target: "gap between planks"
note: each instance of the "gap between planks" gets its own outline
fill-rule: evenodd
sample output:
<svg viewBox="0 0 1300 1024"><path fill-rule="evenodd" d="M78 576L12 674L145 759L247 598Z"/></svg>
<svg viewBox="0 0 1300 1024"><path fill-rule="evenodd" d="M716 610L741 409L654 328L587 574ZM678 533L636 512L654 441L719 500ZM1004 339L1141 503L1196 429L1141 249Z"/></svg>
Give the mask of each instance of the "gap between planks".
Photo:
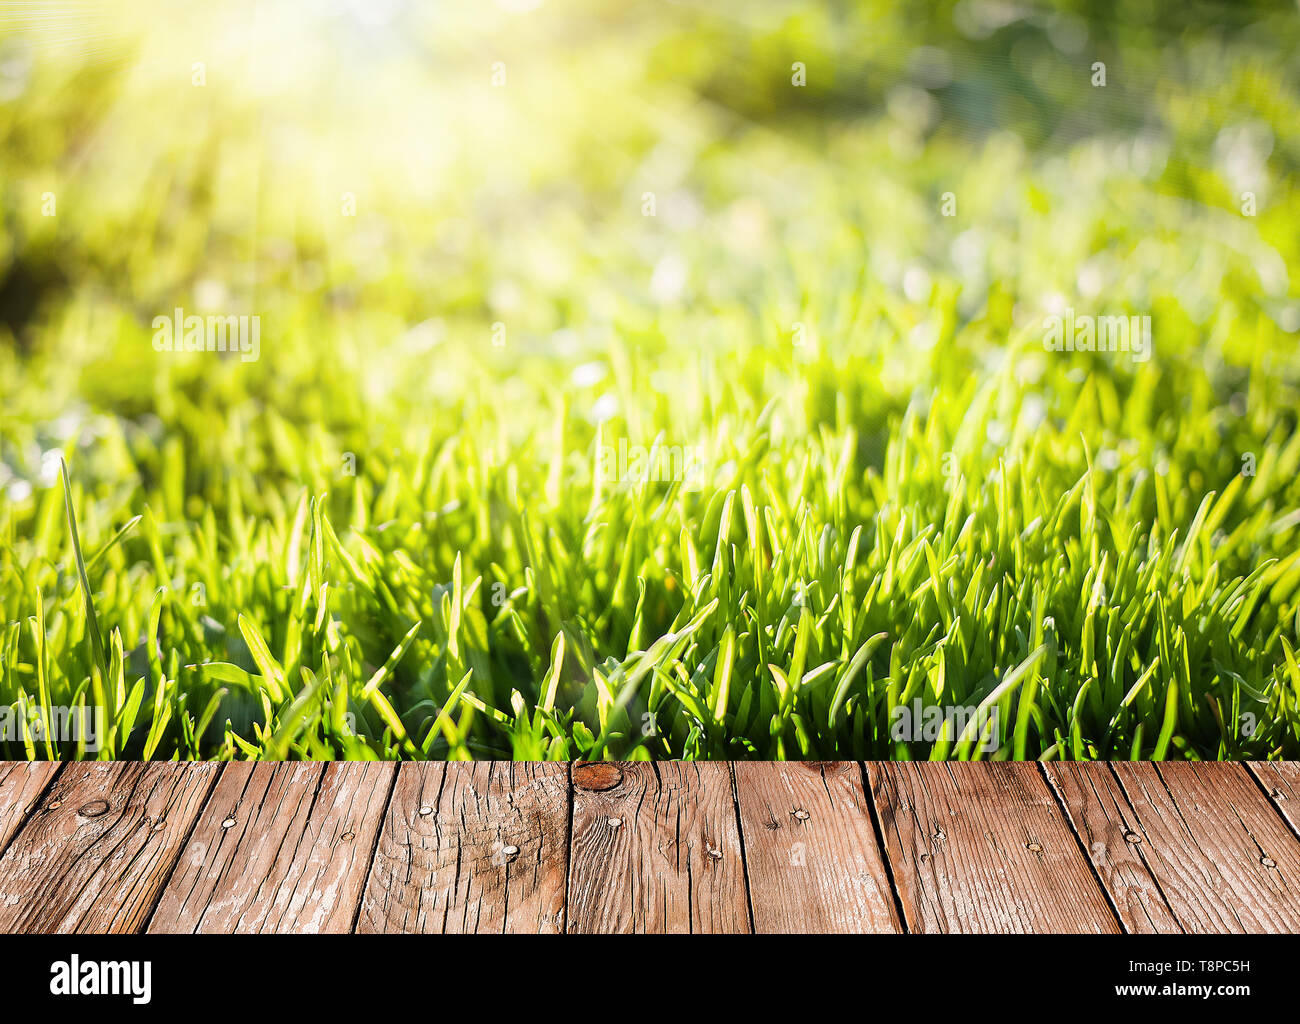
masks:
<svg viewBox="0 0 1300 1024"><path fill-rule="evenodd" d="M64 762L0 762L0 860L4 856L13 840L30 819L55 783L64 766Z"/></svg>
<svg viewBox="0 0 1300 1024"><path fill-rule="evenodd" d="M227 765L198 819L150 920L150 932L279 933L351 932L364 883L372 864L375 838L385 815L397 765L379 762L247 762Z"/></svg>
<svg viewBox="0 0 1300 1024"><path fill-rule="evenodd" d="M1280 788L1270 792L1260 775L1269 770L1237 763L1056 763L1041 766L1097 879L1126 932L1230 934L1300 930L1300 890L1292 880L1300 877L1300 844L1283 802L1287 798ZM1285 764L1277 768L1281 788L1294 778L1297 765Z"/></svg>
<svg viewBox="0 0 1300 1024"><path fill-rule="evenodd" d="M520 931L553 933L564 930L569 816L569 768L564 762L411 762L400 765L362 892L357 932L460 933Z"/></svg>
<svg viewBox="0 0 1300 1024"><path fill-rule="evenodd" d="M132 932L143 927L220 772L220 766L209 763L82 762L70 764L57 773L0 858L0 932Z"/></svg>
<svg viewBox="0 0 1300 1024"><path fill-rule="evenodd" d="M995 765L958 762L870 762L865 766L896 888L910 930L929 933L1113 933L1121 930L1049 787L1031 762L1008 762Z"/></svg>

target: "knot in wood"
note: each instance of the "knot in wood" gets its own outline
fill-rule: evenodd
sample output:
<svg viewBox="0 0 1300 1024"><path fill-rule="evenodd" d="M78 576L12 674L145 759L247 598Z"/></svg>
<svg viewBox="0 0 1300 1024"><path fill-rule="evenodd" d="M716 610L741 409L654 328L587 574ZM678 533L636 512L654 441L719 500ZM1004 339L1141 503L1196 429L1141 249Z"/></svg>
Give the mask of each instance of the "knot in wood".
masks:
<svg viewBox="0 0 1300 1024"><path fill-rule="evenodd" d="M623 772L617 765L609 762L584 762L575 766L573 773L574 785L578 788L590 791L603 791L617 787L623 780Z"/></svg>

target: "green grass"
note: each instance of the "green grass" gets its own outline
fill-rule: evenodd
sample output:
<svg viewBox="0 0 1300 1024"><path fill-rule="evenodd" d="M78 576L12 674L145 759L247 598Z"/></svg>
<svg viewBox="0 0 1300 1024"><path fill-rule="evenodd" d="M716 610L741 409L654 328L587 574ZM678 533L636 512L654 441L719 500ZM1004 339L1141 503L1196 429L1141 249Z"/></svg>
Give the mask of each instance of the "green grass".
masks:
<svg viewBox="0 0 1300 1024"><path fill-rule="evenodd" d="M1087 85L1093 49L1064 56L1029 22L980 41L960 37L941 3L931 26L880 11L842 19L773 7L762 24L716 23L697 11L655 21L576 3L544 31L461 25L475 46L439 68L392 59L366 79L376 105L357 110L327 103L331 71L260 102L245 92L170 81L117 79L94 63L40 64L22 101L0 106L5 152L5 281L58 266L34 312L7 315L0 368L0 708L101 707L108 727L97 752L23 736L0 744L5 758L1300 758L1300 239L1300 109L1293 11L1268 6L1216 50L1214 25L1091 33L1111 72L1106 91ZM261 360L153 351L151 317L198 307L215 280L225 309L263 315ZM1042 317L1066 305L1094 315L1151 315L1153 357L1045 350ZM410 184L416 146L401 132L361 141L384 96L416 106L454 83L436 138L460 143L431 183ZM688 450L700 468L691 479L601 479L601 453L620 444ZM997 729L894 740L891 716L918 698L926 705L997 710ZM956 84L921 90L895 55L922 44L952 51ZM289 124L320 147L312 164L275 159ZM494 93L483 70L499 48L512 77ZM788 86L792 60L808 62L808 92ZM1260 196L1256 217L1240 213L1242 181ZM359 217L339 216L340 192L357 193ZM570 36L583 39L581 63L559 59ZM39 216L44 191L59 193L58 217Z"/></svg>

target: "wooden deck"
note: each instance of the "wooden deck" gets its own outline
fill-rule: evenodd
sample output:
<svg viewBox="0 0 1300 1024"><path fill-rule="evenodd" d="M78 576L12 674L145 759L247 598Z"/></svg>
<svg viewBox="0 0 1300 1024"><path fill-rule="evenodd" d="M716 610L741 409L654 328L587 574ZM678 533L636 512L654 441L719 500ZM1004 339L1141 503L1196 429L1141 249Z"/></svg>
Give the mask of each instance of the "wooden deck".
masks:
<svg viewBox="0 0 1300 1024"><path fill-rule="evenodd" d="M574 765L534 763L0 764L0 932L349 932L498 933L712 932L1221 933L1300 932L1300 764L1238 764L643 763Z"/></svg>

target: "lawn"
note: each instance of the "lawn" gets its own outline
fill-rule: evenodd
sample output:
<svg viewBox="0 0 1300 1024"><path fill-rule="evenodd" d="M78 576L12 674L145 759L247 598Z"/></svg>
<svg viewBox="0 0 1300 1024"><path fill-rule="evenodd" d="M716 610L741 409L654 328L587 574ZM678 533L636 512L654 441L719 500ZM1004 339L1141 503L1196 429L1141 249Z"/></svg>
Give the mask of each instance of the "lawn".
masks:
<svg viewBox="0 0 1300 1024"><path fill-rule="evenodd" d="M0 753L8 758L1218 759L1300 757L1300 16L1294 3L1157 5L843 4L664 5L656 3L328 4L238 1L180 13L159 2L4 15L0 43Z"/></svg>

